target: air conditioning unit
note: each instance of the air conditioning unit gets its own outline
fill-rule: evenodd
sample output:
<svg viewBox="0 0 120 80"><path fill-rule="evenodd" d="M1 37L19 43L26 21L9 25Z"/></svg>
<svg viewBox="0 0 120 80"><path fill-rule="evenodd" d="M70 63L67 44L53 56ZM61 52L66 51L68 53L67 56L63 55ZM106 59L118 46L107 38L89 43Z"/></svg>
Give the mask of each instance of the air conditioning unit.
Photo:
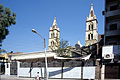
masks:
<svg viewBox="0 0 120 80"><path fill-rule="evenodd" d="M104 54L104 59L114 59L114 54Z"/></svg>

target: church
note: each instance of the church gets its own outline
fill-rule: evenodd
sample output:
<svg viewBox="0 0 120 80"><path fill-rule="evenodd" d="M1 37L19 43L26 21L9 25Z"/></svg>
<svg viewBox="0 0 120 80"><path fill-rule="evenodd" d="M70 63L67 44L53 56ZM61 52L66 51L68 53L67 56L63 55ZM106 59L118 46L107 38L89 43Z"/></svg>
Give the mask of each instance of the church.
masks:
<svg viewBox="0 0 120 80"><path fill-rule="evenodd" d="M86 32L85 39L85 46L87 46L91 45L95 43L97 43L98 39L97 41L98 36L97 27L98 22L95 14L94 13L93 4L91 4L91 8L89 16L87 17L86 24L86 30L85 34ZM60 45L59 41L60 43L60 29L57 27L56 18L55 16L54 21L52 27L50 27L49 34L49 44L48 48L49 46L49 50L50 52L53 48L53 50L58 49L56 48ZM79 43L78 41L79 45L81 45L80 42Z"/></svg>
<svg viewBox="0 0 120 80"><path fill-rule="evenodd" d="M86 24L85 46L82 46L79 41L74 47L69 47L71 56L70 58L68 57L60 57L56 55L58 53L52 52L52 51L57 49L60 45L60 30L57 25L56 16L54 19L52 27L50 27L49 32L49 40L48 51L46 51L46 54L48 62L47 61L48 67L48 73L49 73L48 77L51 78L75 78L77 79L83 77L84 79L88 79L88 77L92 79L95 79L95 74L96 69L95 64L95 59L96 51L95 52L91 52L90 46L93 45L92 47L93 47L92 50L96 50L96 45L94 46L97 42L97 34L98 36L97 29L97 19L93 9L93 4L91 4L91 7L89 17L87 17ZM40 77L44 77L45 59L45 52L33 52L31 53L22 54L18 54L10 55L9 57L10 63L6 63L5 66L5 75L15 75L25 77L35 77L36 73L38 72L40 73ZM80 72L83 66L90 66L88 67L84 67L83 74ZM84 74L84 78L83 76ZM89 59L90 58L92 59ZM75 73L77 74L74 74ZM67 75L68 74L70 75Z"/></svg>

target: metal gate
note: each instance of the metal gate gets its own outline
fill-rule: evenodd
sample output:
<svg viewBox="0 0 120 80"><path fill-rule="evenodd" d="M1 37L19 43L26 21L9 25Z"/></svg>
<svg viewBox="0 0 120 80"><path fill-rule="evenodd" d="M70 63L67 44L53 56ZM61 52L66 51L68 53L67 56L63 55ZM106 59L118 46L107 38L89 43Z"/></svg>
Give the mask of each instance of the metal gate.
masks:
<svg viewBox="0 0 120 80"><path fill-rule="evenodd" d="M105 66L105 78L108 79L120 79L120 64L109 64Z"/></svg>
<svg viewBox="0 0 120 80"><path fill-rule="evenodd" d="M17 62L11 62L10 67L10 75L17 75Z"/></svg>

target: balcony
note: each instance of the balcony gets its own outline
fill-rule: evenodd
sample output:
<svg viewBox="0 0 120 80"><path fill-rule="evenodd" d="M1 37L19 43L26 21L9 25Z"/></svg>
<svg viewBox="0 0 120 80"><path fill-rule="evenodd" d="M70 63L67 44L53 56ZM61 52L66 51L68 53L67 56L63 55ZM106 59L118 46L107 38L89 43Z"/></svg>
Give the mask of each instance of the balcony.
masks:
<svg viewBox="0 0 120 80"><path fill-rule="evenodd" d="M120 15L120 9L115 10L106 12L105 13L105 17L115 16L116 15Z"/></svg>
<svg viewBox="0 0 120 80"><path fill-rule="evenodd" d="M114 30L112 31L106 31L105 34L107 36L111 36L120 35L120 30Z"/></svg>

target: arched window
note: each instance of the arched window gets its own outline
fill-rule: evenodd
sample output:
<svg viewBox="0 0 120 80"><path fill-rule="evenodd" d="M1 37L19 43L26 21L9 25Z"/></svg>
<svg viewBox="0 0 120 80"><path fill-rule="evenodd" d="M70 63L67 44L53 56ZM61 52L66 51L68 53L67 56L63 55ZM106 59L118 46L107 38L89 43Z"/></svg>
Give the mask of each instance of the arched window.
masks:
<svg viewBox="0 0 120 80"><path fill-rule="evenodd" d="M92 23L91 28L93 31L93 25Z"/></svg>
<svg viewBox="0 0 120 80"><path fill-rule="evenodd" d="M53 42L53 47L54 45L54 40Z"/></svg>
<svg viewBox="0 0 120 80"><path fill-rule="evenodd" d="M52 47L52 43L51 41L51 45Z"/></svg>
<svg viewBox="0 0 120 80"><path fill-rule="evenodd" d="M51 33L51 38L53 38L53 35Z"/></svg>
<svg viewBox="0 0 120 80"><path fill-rule="evenodd" d="M90 29L90 24L89 26L89 31Z"/></svg>
<svg viewBox="0 0 120 80"><path fill-rule="evenodd" d="M93 34L91 34L91 40L93 40Z"/></svg>
<svg viewBox="0 0 120 80"><path fill-rule="evenodd" d="M53 32L53 37L54 39L55 35Z"/></svg>
<svg viewBox="0 0 120 80"><path fill-rule="evenodd" d="M58 38L58 33L56 33L56 37Z"/></svg>
<svg viewBox="0 0 120 80"><path fill-rule="evenodd" d="M54 41L51 41L51 45L53 48L54 44Z"/></svg>
<svg viewBox="0 0 120 80"><path fill-rule="evenodd" d="M88 40L90 40L90 34L88 34Z"/></svg>

